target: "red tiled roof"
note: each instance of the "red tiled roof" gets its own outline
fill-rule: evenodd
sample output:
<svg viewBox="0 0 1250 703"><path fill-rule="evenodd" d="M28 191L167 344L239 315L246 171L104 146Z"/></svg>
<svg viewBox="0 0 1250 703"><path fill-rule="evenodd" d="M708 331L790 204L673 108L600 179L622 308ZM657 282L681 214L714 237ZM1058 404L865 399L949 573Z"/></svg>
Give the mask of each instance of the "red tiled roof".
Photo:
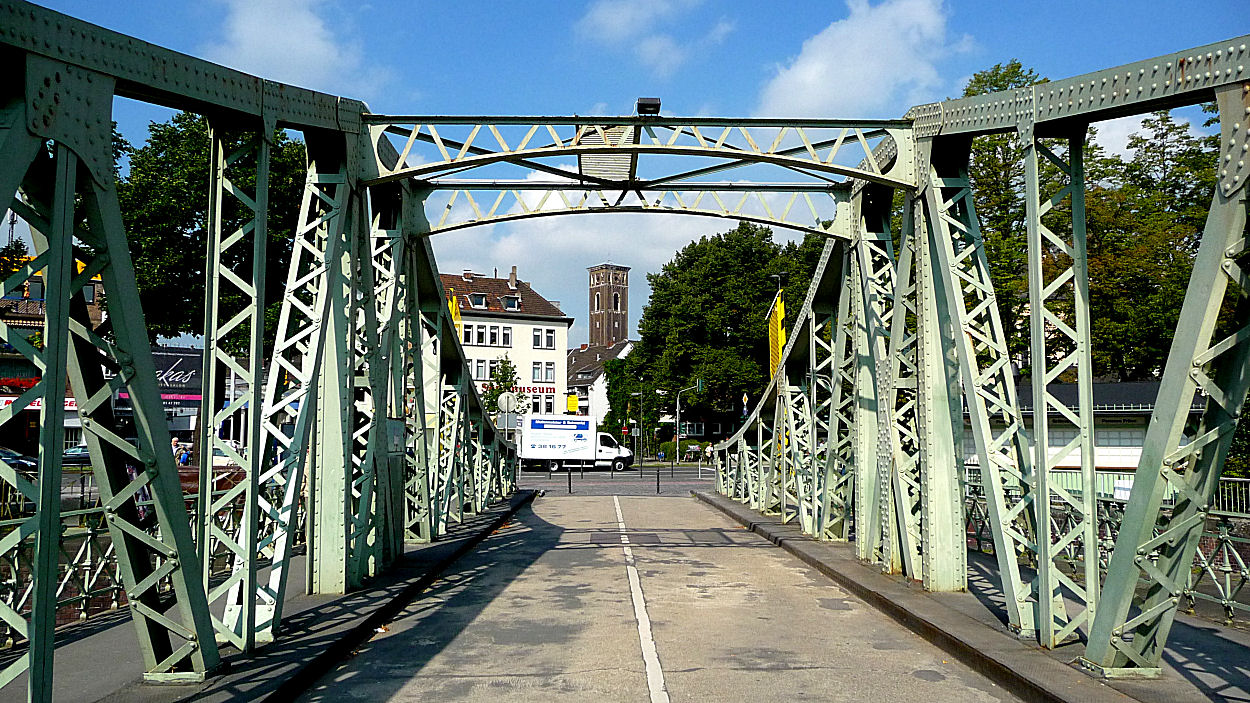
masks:
<svg viewBox="0 0 1250 703"><path fill-rule="evenodd" d="M579 347L568 350L567 373L567 382L570 387L577 386L589 385L603 373L603 365L607 360L621 358L628 345L632 344L631 340L621 340L612 345L602 346L588 345L584 349ZM578 378L578 374L591 374L586 378Z"/></svg>
<svg viewBox="0 0 1250 703"><path fill-rule="evenodd" d="M462 275L450 274L439 274L446 295L453 295L453 291L462 314L485 313L506 315L552 317L561 318L568 317L558 308L533 290L528 283L518 280L515 290L510 287L508 278L496 278L474 275L471 281L466 281ZM520 310L504 310L502 298L506 296L520 296ZM470 304L468 295L474 293L486 294L486 308L474 307Z"/></svg>

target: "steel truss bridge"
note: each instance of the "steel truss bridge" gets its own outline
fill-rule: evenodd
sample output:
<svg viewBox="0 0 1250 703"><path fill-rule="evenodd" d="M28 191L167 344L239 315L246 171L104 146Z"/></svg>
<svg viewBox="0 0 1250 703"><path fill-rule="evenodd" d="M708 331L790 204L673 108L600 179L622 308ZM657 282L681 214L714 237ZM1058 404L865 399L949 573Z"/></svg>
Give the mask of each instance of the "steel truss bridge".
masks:
<svg viewBox="0 0 1250 703"><path fill-rule="evenodd" d="M0 461L0 479L37 509L2 525L0 567L8 579L0 614L9 641L26 641L27 653L0 672L0 685L26 672L31 699L51 698L54 627L59 609L89 615L92 598L128 604L151 681L200 680L217 670L223 645L247 651L279 639L296 543L305 543L309 592L340 594L389 566L408 541L432 541L467 513L483 509L514 491L516 451L483 413L438 277L429 235L501 221L575 213L638 212L710 215L818 232L829 237L778 374L742 429L717 448L718 490L828 540L854 540L860 557L938 591L964 589L966 534L961 449L965 411L975 440L983 521L991 532L1012 628L1050 647L1083 633L1086 663L1107 675L1156 671L1250 380L1246 223L1250 81L1246 37L1051 83L913 108L899 120L811 120L636 117L448 117L380 115L358 101L252 77L16 0L0 0L0 58L9 77L0 88L0 191L14 193L10 206L31 226L36 256L0 285L5 295L40 277L47 293L41 345L1 322L0 338L41 369L42 379L0 412L2 425L36 402L73 390L99 488L101 508L71 516L94 526L72 546L61 511L63 403L41 403L37 474ZM1088 124L1104 119L1215 100L1221 117L1219 180L1133 489L1111 541L1100 527L1092 448L1091 368L1081 152ZM211 136L203 404L215 410L201 431L198 492L184 496L174 462L112 170L111 111L116 95L207 115ZM976 135L1015 132L1025 146L1032 358L1046 362L1032 380L1038 411L1031 429L1023 423L968 178L969 146ZM276 244L267 230L271 139L278 128L300 131L307 148L307 172L298 219ZM1062 453L1081 459L1077 484L1053 482L1046 432L1053 415L1081 428ZM110 303L106 322L92 326L82 290L97 276ZM276 339L266 348L263 300L274 284L283 292ZM1074 405L1048 393L1046 382L1074 372L1082 389ZM216 482L211 467L215 449L243 467L243 481ZM290 248L286 281L266 281L266 262L278 246ZM1058 192L1041 192L1040 163L1054 163L1067 179ZM115 416L109 400L119 390L132 398L133 420ZM1070 220L1060 236L1042 217L1061 203ZM1236 298L1234 325L1215 334L1224 298ZM1196 389L1207 403L1196 428L1184 423ZM219 439L225 422L245 429L241 447ZM227 399L222 392L227 373L241 380L246 393ZM903 198L902 230L890 231L894 193ZM227 229L225 213L240 208L250 215L239 229Z"/></svg>

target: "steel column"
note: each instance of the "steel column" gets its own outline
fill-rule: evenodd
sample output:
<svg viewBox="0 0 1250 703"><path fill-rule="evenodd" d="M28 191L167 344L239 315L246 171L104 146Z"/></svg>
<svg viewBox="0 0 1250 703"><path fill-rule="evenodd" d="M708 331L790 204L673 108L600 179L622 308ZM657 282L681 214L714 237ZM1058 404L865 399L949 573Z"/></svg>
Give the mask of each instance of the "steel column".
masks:
<svg viewBox="0 0 1250 703"><path fill-rule="evenodd" d="M1250 271L1247 232L1247 192L1245 146L1250 143L1245 116L1250 113L1250 83L1231 85L1216 91L1221 120L1220 177L1206 223L1134 481L1091 629L1084 663L1108 676L1156 674L1193 559L1211 500L1250 385ZM1191 433L1186 431L1189 410L1199 389L1206 397L1203 416ZM1233 314L1223 337L1213 342L1226 298L1231 298ZM1168 488L1178 492L1170 513L1162 510L1161 503ZM1140 580L1147 582L1144 599L1137 595Z"/></svg>
<svg viewBox="0 0 1250 703"><path fill-rule="evenodd" d="M1040 643L1052 648L1075 636L1076 629L1094 618L1099 584L1093 433L1092 365L1089 332L1089 298L1085 232L1083 163L1084 125L1068 139L1066 162L1033 135L1032 124L1026 121L1018 128L1025 144L1026 224L1028 238L1034 461L1037 486L1035 508L1037 531L1037 624ZM1075 452L1080 464L1080 485L1074 490L1052 484L1049 471ZM1050 453L1049 428L1051 411L1077 428L1077 436L1063 445L1053 457ZM1073 408L1050 393L1049 384L1075 372L1079 396ZM1043 195L1039 164L1041 156L1058 168L1066 183L1051 196ZM1043 219L1067 198L1070 205L1070 236L1052 230ZM1063 589L1071 591L1082 611L1068 618ZM1069 529L1057 523L1052 516L1054 506L1075 517ZM1084 566L1080 584L1060 566ZM1073 553L1082 555L1079 565ZM1048 338L1062 340L1050 345Z"/></svg>
<svg viewBox="0 0 1250 703"><path fill-rule="evenodd" d="M958 331L955 340L967 408L984 485L1010 627L1024 637L1032 637L1036 629L1032 593L1022 579L1018 560L1021 554L1035 552L1031 452L1016 398L1013 374L974 205L968 175L968 138L940 140L922 139L918 144L921 162L927 166L921 190L924 201L924 216L934 253L951 323Z"/></svg>

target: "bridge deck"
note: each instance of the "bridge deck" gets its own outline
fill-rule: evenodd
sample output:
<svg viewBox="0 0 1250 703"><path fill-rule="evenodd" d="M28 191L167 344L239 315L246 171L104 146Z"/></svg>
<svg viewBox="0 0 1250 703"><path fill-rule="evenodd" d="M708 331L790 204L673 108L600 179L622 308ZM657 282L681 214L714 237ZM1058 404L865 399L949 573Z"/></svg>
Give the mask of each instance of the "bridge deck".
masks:
<svg viewBox="0 0 1250 703"><path fill-rule="evenodd" d="M303 700L576 701L628 701L666 700L656 693L661 675L671 701L879 700L990 701L1015 699L998 687L761 538L742 529L717 512L686 497L561 495L553 489L479 546L354 657L324 677ZM647 668L638 620L648 620L659 665ZM629 539L641 598L634 592L622 535Z"/></svg>

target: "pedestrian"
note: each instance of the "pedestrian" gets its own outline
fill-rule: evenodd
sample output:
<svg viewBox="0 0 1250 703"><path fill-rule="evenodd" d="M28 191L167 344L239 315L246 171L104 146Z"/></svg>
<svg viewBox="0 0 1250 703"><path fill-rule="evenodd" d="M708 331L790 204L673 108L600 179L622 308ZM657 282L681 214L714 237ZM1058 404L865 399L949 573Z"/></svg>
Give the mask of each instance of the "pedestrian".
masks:
<svg viewBox="0 0 1250 703"><path fill-rule="evenodd" d="M177 457L180 452L180 446L179 441L177 436L173 436L171 439L171 449L173 456Z"/></svg>

